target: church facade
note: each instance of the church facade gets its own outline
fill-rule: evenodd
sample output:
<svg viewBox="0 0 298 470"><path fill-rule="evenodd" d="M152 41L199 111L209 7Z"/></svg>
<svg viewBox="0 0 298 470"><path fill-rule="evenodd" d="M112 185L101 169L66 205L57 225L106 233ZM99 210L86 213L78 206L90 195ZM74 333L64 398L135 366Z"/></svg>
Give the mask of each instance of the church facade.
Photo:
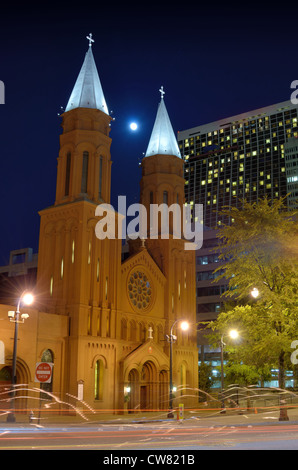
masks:
<svg viewBox="0 0 298 470"><path fill-rule="evenodd" d="M185 240L174 236L174 221L170 222L168 238L162 238L159 225L156 238L149 237L150 219L147 224L148 238L129 240L129 254L122 262L122 238L99 239L96 234L96 208L101 204L110 204L111 182L111 156L110 117L94 59L91 42L82 67L62 118L62 130L57 170L56 198L54 204L40 212L40 230L37 279L34 307L29 309L30 318L20 327L17 360L17 383L28 384L28 388L40 386L34 380L36 362L47 361L54 363L52 382L49 389L64 402L69 397L78 397L95 410L123 411L152 410L167 410L169 405L170 369L170 343L167 339L172 339L172 383L176 388L174 404L183 403L187 406L195 406L197 402L198 374L198 357L196 334L195 250L185 250ZM182 211L184 200L183 164L167 111L162 91L161 98L147 151L142 161L141 202L149 215L151 204L178 204ZM8 383L12 357L12 325L7 322L0 339L5 348L0 373L2 383ZM189 329L183 332L179 326L182 320L189 322ZM1 305L0 310L4 317L7 306ZM121 223L121 217L116 214L116 226ZM25 396L22 400L22 407L28 407Z"/></svg>

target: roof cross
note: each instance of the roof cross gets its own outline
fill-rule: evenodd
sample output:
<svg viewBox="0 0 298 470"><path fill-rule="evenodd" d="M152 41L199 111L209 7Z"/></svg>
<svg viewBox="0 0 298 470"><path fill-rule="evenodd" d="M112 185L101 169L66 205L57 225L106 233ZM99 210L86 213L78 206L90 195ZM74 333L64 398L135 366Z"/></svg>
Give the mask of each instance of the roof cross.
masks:
<svg viewBox="0 0 298 470"><path fill-rule="evenodd" d="M163 89L163 86L161 86L161 88L159 90L161 94L161 97L163 100L164 96L163 96L165 93Z"/></svg>
<svg viewBox="0 0 298 470"><path fill-rule="evenodd" d="M92 33L90 33L88 34L90 35L85 37L89 40L89 47L91 47L93 42L95 41L92 39Z"/></svg>

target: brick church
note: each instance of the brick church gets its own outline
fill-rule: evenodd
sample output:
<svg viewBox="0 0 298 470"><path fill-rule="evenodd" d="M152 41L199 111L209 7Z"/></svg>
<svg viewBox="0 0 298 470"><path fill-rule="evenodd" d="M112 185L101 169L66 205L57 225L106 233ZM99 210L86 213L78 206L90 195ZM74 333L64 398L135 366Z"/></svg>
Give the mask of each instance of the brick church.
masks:
<svg viewBox="0 0 298 470"><path fill-rule="evenodd" d="M166 410L169 406L170 367L170 344L168 339L172 328L175 338L172 347L172 381L177 390L174 395L174 406L181 402L190 407L197 403L196 392L198 385L198 354L196 340L195 250L184 250L184 240L170 235L167 240L160 237L130 240L128 256L122 259L122 239L98 239L95 229L98 219L95 213L98 204L110 204L111 186L111 121L94 58L91 41L62 119L62 130L57 168L56 198L53 204L40 212L40 226L37 279L34 289L35 303L25 309L30 315L19 328L16 369L17 384L26 384L20 399L16 401L16 408L28 409L31 405L29 388L42 386L35 382L35 370L37 362L49 362L53 364L52 382L43 387L65 402L72 396L84 400L93 410ZM183 162L166 108L163 90L147 151L141 163L142 172L140 202L149 210L150 204L177 203L182 207L184 203ZM8 321L7 312L16 306L0 305L1 318L0 343L0 386L10 384L13 350L13 324ZM187 320L191 327L186 331L180 330L180 320Z"/></svg>

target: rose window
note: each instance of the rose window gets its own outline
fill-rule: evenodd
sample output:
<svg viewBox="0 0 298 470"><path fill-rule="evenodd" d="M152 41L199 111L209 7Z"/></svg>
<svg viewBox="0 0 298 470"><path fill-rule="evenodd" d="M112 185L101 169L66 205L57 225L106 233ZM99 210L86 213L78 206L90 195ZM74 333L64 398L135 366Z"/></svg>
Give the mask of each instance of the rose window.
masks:
<svg viewBox="0 0 298 470"><path fill-rule="evenodd" d="M148 277L144 273L139 271L135 271L129 276L128 283L128 295L131 302L134 308L140 311L147 309L151 302L152 298L152 289L150 281Z"/></svg>

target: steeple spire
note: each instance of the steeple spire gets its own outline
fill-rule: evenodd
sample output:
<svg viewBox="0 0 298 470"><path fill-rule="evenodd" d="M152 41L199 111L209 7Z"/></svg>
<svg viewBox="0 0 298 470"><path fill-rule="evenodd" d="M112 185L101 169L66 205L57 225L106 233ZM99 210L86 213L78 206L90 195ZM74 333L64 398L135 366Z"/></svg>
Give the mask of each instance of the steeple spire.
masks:
<svg viewBox="0 0 298 470"><path fill-rule="evenodd" d="M148 146L145 156L146 157L153 155L164 154L177 156L177 157L181 158L181 156L176 138L169 118L165 104L164 96L165 92L162 85L160 90L161 96L161 101L159 104L157 113L153 129Z"/></svg>
<svg viewBox="0 0 298 470"><path fill-rule="evenodd" d="M72 92L65 111L69 111L76 108L90 108L102 110L105 114L109 114L102 88L92 51L92 44L94 40L91 33L87 38L89 41L89 47L87 52L81 69Z"/></svg>

